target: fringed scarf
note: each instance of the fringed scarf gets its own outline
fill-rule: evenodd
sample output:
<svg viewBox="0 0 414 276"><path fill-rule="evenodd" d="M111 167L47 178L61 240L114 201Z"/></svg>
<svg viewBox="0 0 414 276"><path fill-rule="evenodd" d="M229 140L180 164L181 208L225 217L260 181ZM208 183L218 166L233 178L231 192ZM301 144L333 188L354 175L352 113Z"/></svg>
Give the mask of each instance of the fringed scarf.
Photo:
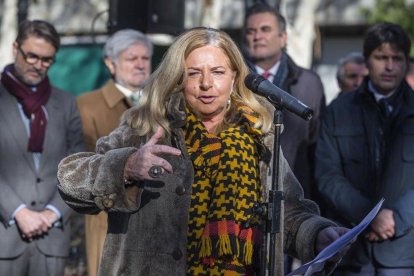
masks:
<svg viewBox="0 0 414 276"><path fill-rule="evenodd" d="M217 135L208 133L202 123L193 114L188 113L185 129L187 149L194 165L195 175L190 210L188 241L188 275L247 275L251 269L261 241L261 234L253 223L254 219L252 208L255 203L261 202L261 191L259 169L259 156L256 142L261 138L261 132L252 127L257 120L250 108L242 106L239 110L241 117L241 122L235 127L231 127ZM248 226L246 222L252 223Z"/></svg>
<svg viewBox="0 0 414 276"><path fill-rule="evenodd" d="M6 66L1 76L1 81L2 83L9 93L16 97L19 103L22 104L25 116L30 119L30 137L28 143L28 151L33 152L43 152L43 147L47 122L47 114L44 106L47 102L51 94L51 87L47 77L35 87L38 89L34 92L17 78L15 72L14 65L11 64Z"/></svg>

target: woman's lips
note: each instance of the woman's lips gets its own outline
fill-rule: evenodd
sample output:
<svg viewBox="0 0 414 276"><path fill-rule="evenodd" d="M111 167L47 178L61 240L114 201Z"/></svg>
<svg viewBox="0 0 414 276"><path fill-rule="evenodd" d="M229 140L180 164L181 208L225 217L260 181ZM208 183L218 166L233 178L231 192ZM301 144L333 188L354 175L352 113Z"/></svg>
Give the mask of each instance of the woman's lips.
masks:
<svg viewBox="0 0 414 276"><path fill-rule="evenodd" d="M201 102L205 104L209 104L213 102L214 101L216 97L212 96L202 96L198 98Z"/></svg>

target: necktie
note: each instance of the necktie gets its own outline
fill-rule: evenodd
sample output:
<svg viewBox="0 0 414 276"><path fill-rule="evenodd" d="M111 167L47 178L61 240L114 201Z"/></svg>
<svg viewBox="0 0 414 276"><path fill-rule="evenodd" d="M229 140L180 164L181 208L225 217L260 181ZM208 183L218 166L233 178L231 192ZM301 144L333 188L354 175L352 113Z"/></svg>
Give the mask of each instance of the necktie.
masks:
<svg viewBox="0 0 414 276"><path fill-rule="evenodd" d="M390 116L392 112L392 107L388 101L388 100L384 98L380 100L379 99L378 105L379 103L380 109L381 111L386 118L390 117Z"/></svg>
<svg viewBox="0 0 414 276"><path fill-rule="evenodd" d="M140 97L139 93L134 93L130 95L129 98L131 102L134 106L138 104Z"/></svg>
<svg viewBox="0 0 414 276"><path fill-rule="evenodd" d="M271 75L272 74L267 71L265 71L261 74L264 78L268 79Z"/></svg>

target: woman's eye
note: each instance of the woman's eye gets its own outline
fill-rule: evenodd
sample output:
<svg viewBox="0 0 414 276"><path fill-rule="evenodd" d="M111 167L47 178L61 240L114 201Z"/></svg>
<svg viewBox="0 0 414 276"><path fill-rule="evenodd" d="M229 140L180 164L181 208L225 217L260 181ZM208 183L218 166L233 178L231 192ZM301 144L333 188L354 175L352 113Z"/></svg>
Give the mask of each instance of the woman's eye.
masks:
<svg viewBox="0 0 414 276"><path fill-rule="evenodd" d="M217 75L222 75L226 73L223 71L214 71L213 73Z"/></svg>
<svg viewBox="0 0 414 276"><path fill-rule="evenodd" d="M199 72L189 72L188 74L191 78L191 76L195 76L199 74Z"/></svg>

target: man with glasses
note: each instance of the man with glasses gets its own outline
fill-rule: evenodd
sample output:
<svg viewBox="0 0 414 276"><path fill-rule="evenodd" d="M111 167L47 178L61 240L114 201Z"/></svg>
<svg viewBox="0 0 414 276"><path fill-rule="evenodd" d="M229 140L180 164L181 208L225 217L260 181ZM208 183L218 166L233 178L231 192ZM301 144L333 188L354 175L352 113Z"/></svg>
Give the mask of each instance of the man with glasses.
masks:
<svg viewBox="0 0 414 276"><path fill-rule="evenodd" d="M55 61L54 56L52 57L42 57L32 53L25 53L19 45L17 48L19 50L22 55L24 59L28 64L33 65L37 63L40 59L42 66L47 68L51 66L54 62Z"/></svg>
<svg viewBox="0 0 414 276"><path fill-rule="evenodd" d="M5 67L1 75L0 92L0 246L0 275L64 275L65 261L68 255L70 228L69 221L70 209L62 200L57 190L57 169L59 161L68 154L83 150L82 128L79 114L74 97L50 85L47 73L54 60L60 45L60 39L54 27L45 21L23 21L19 26L18 34L13 46L14 63Z"/></svg>

